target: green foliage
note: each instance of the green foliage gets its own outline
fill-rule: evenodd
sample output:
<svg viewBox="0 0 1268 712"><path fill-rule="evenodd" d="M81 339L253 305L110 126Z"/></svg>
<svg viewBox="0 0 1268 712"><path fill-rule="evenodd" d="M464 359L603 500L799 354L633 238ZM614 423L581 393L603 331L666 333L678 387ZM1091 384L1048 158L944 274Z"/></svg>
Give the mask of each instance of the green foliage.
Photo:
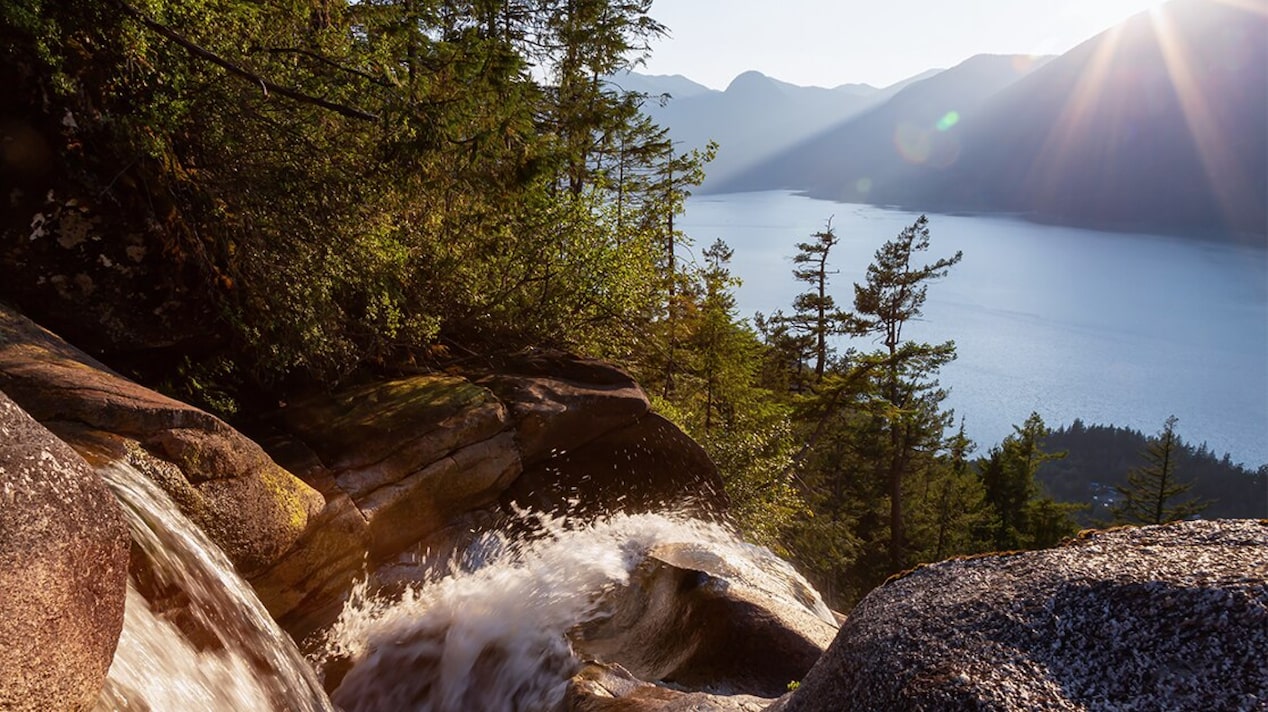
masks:
<svg viewBox="0 0 1268 712"><path fill-rule="evenodd" d="M939 410L946 393L939 388L935 377L939 368L955 358L954 342L932 345L903 340L903 330L908 322L921 316L929 282L942 277L962 258L961 252L926 265L913 264L920 254L928 250L930 241L927 218L922 215L910 226L878 248L863 285L855 285L855 312L851 318L851 331L858 337L880 337L885 348L864 358L860 366L880 374L877 395L887 408L885 418L877 423L888 443L881 457L886 463L885 476L889 501L889 565L894 571L910 563L904 510L906 481L921 457L937 449L950 422L950 414Z"/></svg>
<svg viewBox="0 0 1268 712"><path fill-rule="evenodd" d="M673 420L704 447L718 467L731 502L731 517L747 537L784 552L783 537L789 525L805 512L805 505L794 483L793 457L797 447L788 405L775 402L774 394L759 385L757 367L762 346L749 326L738 318L732 291L739 282L728 272L732 250L720 239L702 252L703 262L679 273L664 316L640 346L639 379L655 394L656 409ZM665 387L672 377L672 388Z"/></svg>
<svg viewBox="0 0 1268 712"><path fill-rule="evenodd" d="M651 1L559 0L535 4L516 0L374 0L343 2L209 0L47 3L23 0L0 9L7 58L27 70L16 93L53 128L71 113L80 124L78 137L61 148L63 163L79 171L59 178L86 203L112 206L113 232L142 235L161 303L192 306L215 317L188 327L231 363L235 383L271 386L296 378L330 383L360 368L387 368L479 349L511 350L528 344L557 345L626 357L664 304L662 282L665 239L674 240L672 221L691 185L699 182L704 154L674 155L665 133L638 112L642 97L611 89L600 78L643 60L650 42L666 30L647 15ZM6 241L23 227L21 218L6 227ZM39 106L37 98L56 94L55 106Z"/></svg>
<svg viewBox="0 0 1268 712"><path fill-rule="evenodd" d="M1039 415L1033 412L1022 426L1014 426L1014 432L997 447L991 449L986 459L978 463L978 471L995 518L992 528L992 537L995 548L1005 550L1048 547L1077 532L1078 527L1070 514L1082 506L1057 503L1041 492L1036 480L1036 473L1044 463L1064 457L1064 453L1048 453L1043 448L1043 441L1050 432Z"/></svg>
<svg viewBox="0 0 1268 712"><path fill-rule="evenodd" d="M926 468L919 479L912 480L913 490L907 497L911 503L910 533L914 557L920 561L939 561L953 555L977 553L991 548L988 530L992 515L981 480L972 469L969 459L975 444L966 436L963 421L958 432L945 443L946 450L937 467Z"/></svg>
<svg viewBox="0 0 1268 712"><path fill-rule="evenodd" d="M1116 487L1127 485L1127 472L1141 466L1141 454L1149 448L1151 437L1134 429L1118 426L1090 424L1076 418L1072 423L1056 430L1045 440L1049 448L1069 451L1066 459L1046 463L1037 475L1051 494L1063 500L1088 503L1092 508L1083 514L1085 526L1103 525L1112 519L1111 507L1118 497ZM1268 518L1268 464L1255 469L1233 462L1230 455L1213 452L1206 443L1189 444L1176 432L1175 471L1194 485L1188 494L1211 504L1201 513L1204 518Z"/></svg>
<svg viewBox="0 0 1268 712"><path fill-rule="evenodd" d="M795 333L800 334L811 349L814 360L815 382L821 381L831 353L827 340L841 333L840 324L843 319L828 291L830 276L836 272L827 268L831 248L839 242L829 219L823 230L812 234L813 242L797 243L798 252L792 260L796 266L793 271L794 278L809 285L811 290L795 296L792 307L794 311L792 316L784 318L788 327Z"/></svg>
<svg viewBox="0 0 1268 712"><path fill-rule="evenodd" d="M794 276L811 287L794 302L792 317L780 313L756 320L766 346L758 373L764 385L793 405L793 424L800 446L791 464L810 515L790 522L785 539L798 564L834 605L848 605L890 575L915 563L984 549L982 532L989 517L983 489L966 462L972 445L964 435L946 438L952 415L940 406L946 395L936 382L937 370L954 357L954 343L930 345L903 339L905 323L920 316L928 283L942 276L960 260L960 254L919 267L915 259L930 246L927 220L923 217L877 251L864 285L854 285L854 312L842 313L831 298L829 258L837 240L830 223L809 242L799 243ZM878 338L883 347L870 353L850 348L833 360L831 340L847 333L859 338Z"/></svg>
<svg viewBox="0 0 1268 712"><path fill-rule="evenodd" d="M1167 419L1162 430L1148 442L1146 450L1142 454L1146 465L1128 471L1126 486L1116 488L1123 499L1113 511L1117 522L1136 524L1157 524L1189 518L1202 512L1209 504L1192 498L1173 502L1193 488L1192 482L1182 482L1175 471L1182 447L1175 429L1178 419L1173 415Z"/></svg>
<svg viewBox="0 0 1268 712"><path fill-rule="evenodd" d="M748 539L788 556L789 552L786 542L789 528L807 514L806 505L794 481L793 459L796 449L793 426L785 409L776 406L759 407L752 403L729 421L704 431L699 413L688 410L690 402L670 401L654 397L655 410L676 423L701 444L718 468L730 503L730 519Z"/></svg>
<svg viewBox="0 0 1268 712"><path fill-rule="evenodd" d="M787 556L783 538L793 522L806 513L806 505L793 479L792 459L796 449L792 425L785 415L770 414L765 417L752 417L753 422L739 422L729 427L713 430L701 438L702 444L721 472L732 504L731 516L751 539Z"/></svg>

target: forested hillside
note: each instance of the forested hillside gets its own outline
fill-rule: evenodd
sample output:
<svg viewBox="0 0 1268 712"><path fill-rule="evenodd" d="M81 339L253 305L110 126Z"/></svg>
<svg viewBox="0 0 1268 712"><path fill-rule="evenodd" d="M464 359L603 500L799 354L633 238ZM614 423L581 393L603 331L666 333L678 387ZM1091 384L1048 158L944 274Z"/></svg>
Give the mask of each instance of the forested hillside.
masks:
<svg viewBox="0 0 1268 712"><path fill-rule="evenodd" d="M1066 453L1064 458L1045 463L1038 473L1039 479L1047 490L1060 499L1090 504L1080 518L1089 524L1114 520L1113 506L1122 500L1121 488L1127 485L1129 472L1147 465L1146 455L1153 437L1132 429L1107 425L1089 425L1077 420L1070 425L1056 429L1044 441L1049 450ZM1174 456L1174 472L1179 482L1191 488L1177 499L1195 499L1206 506L1199 513L1203 518L1268 517L1268 465L1253 466L1233 462L1229 455L1212 452L1205 443L1194 446L1178 436Z"/></svg>

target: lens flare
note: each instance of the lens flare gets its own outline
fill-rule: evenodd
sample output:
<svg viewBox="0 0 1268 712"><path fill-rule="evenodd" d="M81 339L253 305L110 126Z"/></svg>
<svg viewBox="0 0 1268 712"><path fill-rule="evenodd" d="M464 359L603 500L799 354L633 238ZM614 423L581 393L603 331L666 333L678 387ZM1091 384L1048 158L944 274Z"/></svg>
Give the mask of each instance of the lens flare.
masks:
<svg viewBox="0 0 1268 712"><path fill-rule="evenodd" d="M1027 73L1033 69L1036 63L1036 57L1033 55L1014 55L1012 59L1012 68L1019 75Z"/></svg>
<svg viewBox="0 0 1268 712"><path fill-rule="evenodd" d="M893 139L895 147L902 158L910 163L918 165L923 164L928 160L933 148L933 142L931 132L921 128L913 123L905 120L897 125Z"/></svg>
<svg viewBox="0 0 1268 712"><path fill-rule="evenodd" d="M956 110L951 110L938 120L936 127L939 132L946 132L960 122L960 114Z"/></svg>

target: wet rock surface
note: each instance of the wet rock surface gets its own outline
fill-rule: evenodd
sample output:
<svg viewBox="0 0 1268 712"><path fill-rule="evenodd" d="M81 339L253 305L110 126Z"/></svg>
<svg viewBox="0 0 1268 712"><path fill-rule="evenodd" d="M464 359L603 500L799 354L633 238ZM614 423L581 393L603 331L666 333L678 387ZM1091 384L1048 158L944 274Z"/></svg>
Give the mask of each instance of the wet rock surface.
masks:
<svg viewBox="0 0 1268 712"><path fill-rule="evenodd" d="M91 707L106 677L122 627L129 554L128 532L117 502L84 460L0 392L0 602L0 709L17 711L80 710Z"/></svg>
<svg viewBox="0 0 1268 712"><path fill-rule="evenodd" d="M506 502L541 511L568 511L579 514L603 514L620 511L631 512L661 511L671 509L706 517L725 511L727 503L722 483L715 466L701 447L670 422L651 412L630 425L604 434L573 450L557 450L549 458L527 466L502 498Z"/></svg>
<svg viewBox="0 0 1268 712"><path fill-rule="evenodd" d="M466 546L481 533L515 521L516 508L579 515L655 508L669 502L715 513L723 507L722 486L715 467L701 448L669 422L649 412L648 398L628 374L611 365L558 352L528 352L499 365L499 372L474 374L469 378L436 374L365 384L295 403L265 418L274 435L264 442L272 456L326 496L327 510L313 522L334 531L307 531L280 563L253 579L274 615L292 632L302 636L323 622L364 570L410 568L402 559L424 563ZM391 569L375 580L400 578Z"/></svg>
<svg viewBox="0 0 1268 712"><path fill-rule="evenodd" d="M963 710L1263 710L1268 704L1268 522L1249 520L1185 522L1091 533L1057 549L949 561L920 568L873 591L853 611L826 655L789 699L774 708L785 712L914 709Z"/></svg>
<svg viewBox="0 0 1268 712"><path fill-rule="evenodd" d="M589 663L571 678L562 708L568 712L759 712L769 706L773 700L749 695L716 695L698 692L686 692L642 681L620 666Z"/></svg>
<svg viewBox="0 0 1268 712"><path fill-rule="evenodd" d="M367 385L293 405L280 414L286 428L315 454L338 491L349 496L367 523L371 556L382 557L398 552L444 526L450 518L465 511L491 504L521 470L519 455L513 444L504 407L488 390L451 376L420 376Z"/></svg>
<svg viewBox="0 0 1268 712"><path fill-rule="evenodd" d="M685 689L775 697L785 692L789 683L803 678L827 648L837 631L820 599L793 575L791 567L765 551L754 547L742 557L701 542L665 543L652 548L631 575L629 585L609 594L612 616L582 628L574 642L581 654L618 664L642 680L665 680Z"/></svg>
<svg viewBox="0 0 1268 712"><path fill-rule="evenodd" d="M498 371L477 381L493 390L508 407L525 468L503 497L503 502L540 511L567 511L571 514L654 511L672 508L703 515L716 514L727 507L718 470L701 447L665 419L651 412L647 395L628 373L610 364L557 351L535 350L519 354L498 365Z"/></svg>
<svg viewBox="0 0 1268 712"><path fill-rule="evenodd" d="M271 564L298 539L309 521L324 506L320 494L274 463L257 444L212 415L129 381L54 335L6 307L0 306L0 386L16 403L95 464L123 459L152 473L184 511L220 545L243 572L253 572Z"/></svg>
<svg viewBox="0 0 1268 712"><path fill-rule="evenodd" d="M645 393L629 374L609 364L560 352L539 351L522 354L504 364L498 372L478 381L507 403L514 421L518 445L525 464L533 465L584 445L610 432L631 426L650 411L650 404Z"/></svg>

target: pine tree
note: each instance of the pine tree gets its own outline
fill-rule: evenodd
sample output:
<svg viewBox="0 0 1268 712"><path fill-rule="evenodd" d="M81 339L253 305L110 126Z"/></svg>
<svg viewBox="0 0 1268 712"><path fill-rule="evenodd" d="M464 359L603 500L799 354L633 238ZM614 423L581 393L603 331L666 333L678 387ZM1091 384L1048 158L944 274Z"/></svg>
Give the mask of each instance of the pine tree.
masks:
<svg viewBox="0 0 1268 712"><path fill-rule="evenodd" d="M1166 420L1162 431L1150 441L1143 455L1146 465L1129 471L1127 485L1116 487L1123 499L1113 510L1117 522L1140 524L1158 524L1187 518L1203 511L1210 504L1193 498L1176 503L1171 502L1191 489L1192 483L1181 482L1176 475L1177 456L1183 448L1175 429L1178 419L1173 415Z"/></svg>
<svg viewBox="0 0 1268 712"><path fill-rule="evenodd" d="M928 219L922 215L910 226L878 249L867 271L865 284L855 284L855 309L850 326L854 335L880 337L885 350L869 359L879 372L879 395L886 408L884 428L888 441L884 472L890 502L889 565L897 571L907 564L907 548L903 508L904 498L903 482L915 453L941 441L942 431L950 424L945 417L936 417L938 406L945 396L933 378L939 368L955 358L954 341L932 345L905 340L903 330L908 323L921 315L929 282L945 276L962 258L962 253L924 265L913 265L913 258L929 249Z"/></svg>
<svg viewBox="0 0 1268 712"><path fill-rule="evenodd" d="M982 483L973 471L969 457L975 446L966 433L963 418L958 431L946 441L946 451L926 467L912 502L912 546L920 561L939 561L953 555L976 553L990 547L985 533L991 514Z"/></svg>
<svg viewBox="0 0 1268 712"><path fill-rule="evenodd" d="M702 253L706 263L701 275L703 289L698 326L690 344L697 355L697 369L704 385L704 429L706 433L721 421L729 420L734 410L735 393L750 388L754 378L754 334L738 323L735 299L731 291L740 282L728 271L733 250L720 238Z"/></svg>
<svg viewBox="0 0 1268 712"><path fill-rule="evenodd" d="M831 249L839 242L829 219L824 229L811 235L814 241L798 243L799 252L793 259L797 266L793 272L795 279L810 285L811 290L797 296L793 302L794 315L786 318L789 326L794 332L806 335L813 343L815 382L822 381L831 350L827 343L830 337L839 333L842 317L833 299L827 292L830 276L837 272L828 269L828 261Z"/></svg>
<svg viewBox="0 0 1268 712"><path fill-rule="evenodd" d="M1006 550L1051 546L1078 530L1070 515L1077 506L1057 502L1042 493L1035 478L1036 473L1044 463L1065 457L1065 453L1051 453L1044 450L1043 442L1050 432L1039 415L1033 411L1022 426L1014 426L1014 433L1005 438L999 446L991 449L979 472L986 490L987 499L994 511L993 543L997 549Z"/></svg>

